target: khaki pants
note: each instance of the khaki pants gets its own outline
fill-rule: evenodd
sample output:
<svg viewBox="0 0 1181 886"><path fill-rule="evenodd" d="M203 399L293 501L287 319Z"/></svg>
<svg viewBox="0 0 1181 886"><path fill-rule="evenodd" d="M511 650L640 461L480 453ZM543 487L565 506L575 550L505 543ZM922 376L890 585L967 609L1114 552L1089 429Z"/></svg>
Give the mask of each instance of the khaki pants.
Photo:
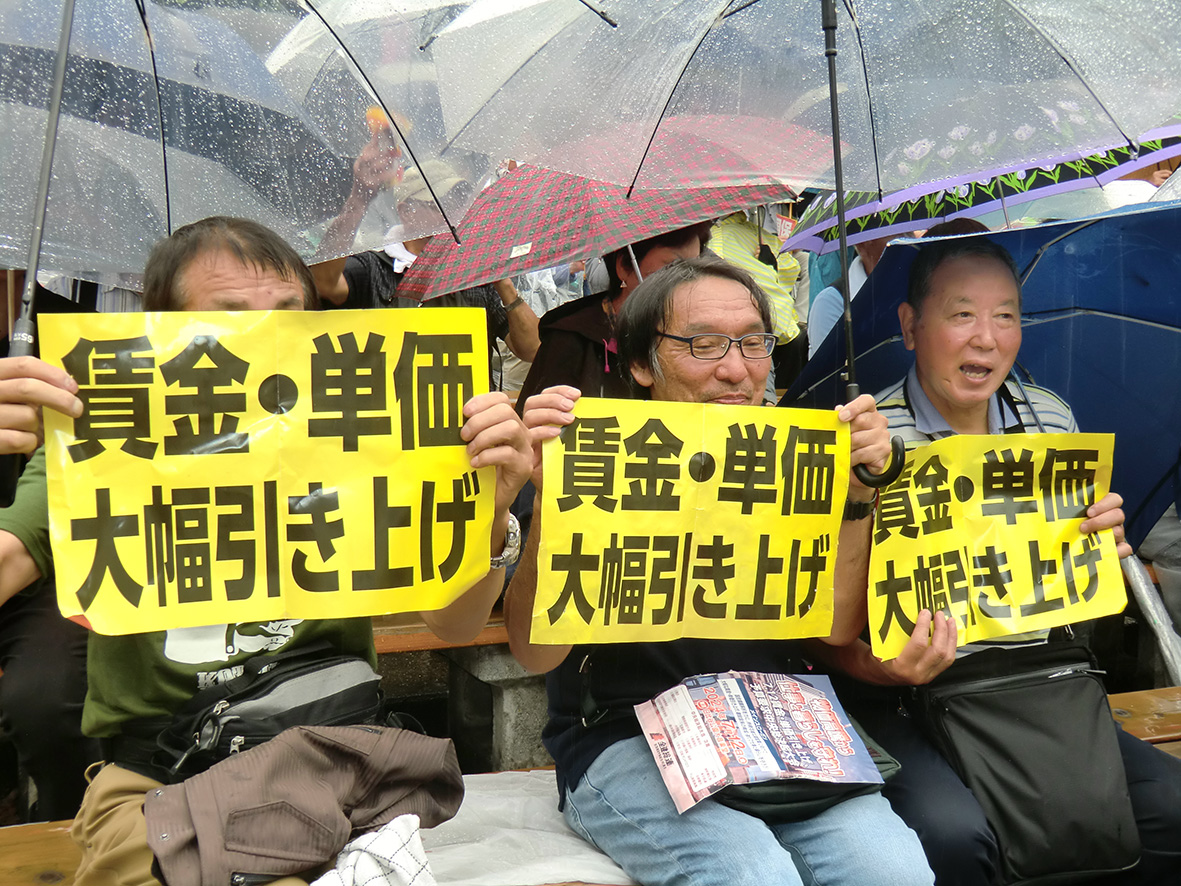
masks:
<svg viewBox="0 0 1181 886"><path fill-rule="evenodd" d="M154 857L148 845L143 805L145 793L163 786L159 782L113 764L94 764L86 774L90 782L71 830L71 836L81 849L82 857L75 879L76 886L160 886L160 882L152 873ZM305 881L293 876L274 881L277 886L304 886ZM102 766L95 775L95 766Z"/></svg>

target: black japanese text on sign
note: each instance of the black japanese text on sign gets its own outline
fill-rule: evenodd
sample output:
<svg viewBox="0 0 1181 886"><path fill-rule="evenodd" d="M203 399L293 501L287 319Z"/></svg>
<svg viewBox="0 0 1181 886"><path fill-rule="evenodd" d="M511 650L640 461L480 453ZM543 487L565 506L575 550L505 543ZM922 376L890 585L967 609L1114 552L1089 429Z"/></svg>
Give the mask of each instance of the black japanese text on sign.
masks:
<svg viewBox="0 0 1181 886"><path fill-rule="evenodd" d="M126 633L214 623L353 616L441 608L487 571L495 478L491 468L472 472L460 436L463 402L488 385L484 311L469 308L431 311L189 313L66 315L42 318L42 351L76 378L86 410L80 419L46 415L51 526L59 599L63 613L85 616L100 633Z"/></svg>
<svg viewBox="0 0 1181 886"><path fill-rule="evenodd" d="M583 398L576 403L576 421L544 446L543 530L531 640L541 643L625 642L675 639L683 636L744 639L824 636L831 630L836 543L847 493L850 447L848 429L833 412Z"/></svg>
<svg viewBox="0 0 1181 886"><path fill-rule="evenodd" d="M910 451L900 480L880 494L870 567L869 614L874 655L894 659L905 645L921 609L944 611L956 617L960 643L1044 629L1121 611L1127 600L1111 530L1087 536L1078 533L1087 508L1109 490L1114 437L1104 434L1016 434L999 436L957 435Z"/></svg>

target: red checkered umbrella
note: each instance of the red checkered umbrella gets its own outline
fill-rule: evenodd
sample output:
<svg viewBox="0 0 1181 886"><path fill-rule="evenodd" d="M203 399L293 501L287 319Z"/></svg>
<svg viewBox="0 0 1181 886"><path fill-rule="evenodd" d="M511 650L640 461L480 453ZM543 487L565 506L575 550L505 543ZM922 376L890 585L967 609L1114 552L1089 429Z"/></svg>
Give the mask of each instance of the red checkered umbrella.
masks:
<svg viewBox="0 0 1181 886"><path fill-rule="evenodd" d="M792 188L780 183L674 189L633 190L629 195L628 188L549 169L520 166L480 193L458 228L459 243L444 235L433 238L398 286L398 296L425 299L493 280L606 253L646 237L719 216L737 208L794 200Z"/></svg>
<svg viewBox="0 0 1181 886"><path fill-rule="evenodd" d="M556 147L535 164L603 180L627 182L632 187L650 189L731 185L770 181L786 182L798 191L826 177L832 164L832 144L829 136L799 126L751 114L685 114L665 120L655 132L639 121L618 121ZM618 177L621 146L646 146L644 165L635 176Z"/></svg>

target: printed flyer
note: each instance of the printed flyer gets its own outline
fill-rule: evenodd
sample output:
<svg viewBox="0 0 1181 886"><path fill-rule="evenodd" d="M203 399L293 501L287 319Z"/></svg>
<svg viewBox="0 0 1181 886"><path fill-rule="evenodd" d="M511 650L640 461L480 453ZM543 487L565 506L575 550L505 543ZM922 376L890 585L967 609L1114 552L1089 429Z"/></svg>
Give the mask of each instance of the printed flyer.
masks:
<svg viewBox="0 0 1181 886"><path fill-rule="evenodd" d="M801 778L833 783L872 784L883 782L876 765L836 698L828 678L820 675L790 675L732 671L691 677L634 709L677 810L682 813L701 800L732 784L750 784L769 780Z"/></svg>

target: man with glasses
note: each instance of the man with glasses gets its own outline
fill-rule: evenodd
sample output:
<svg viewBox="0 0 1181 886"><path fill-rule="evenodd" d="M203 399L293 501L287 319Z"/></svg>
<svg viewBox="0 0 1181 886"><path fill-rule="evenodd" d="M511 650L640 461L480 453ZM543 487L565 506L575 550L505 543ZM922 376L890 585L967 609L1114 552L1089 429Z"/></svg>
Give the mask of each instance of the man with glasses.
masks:
<svg viewBox="0 0 1181 886"><path fill-rule="evenodd" d="M532 644L528 638L536 587L541 525L537 522L506 596L505 613L512 652L529 671L547 672L550 718L542 737L556 764L561 806L571 827L610 856L641 884L694 884L698 886L760 886L764 884L851 883L867 886L933 883L918 840L877 793L846 799L804 820L772 824L708 798L678 815L632 709L688 676L731 669L790 673L802 668L797 644L789 641L680 640L606 645L550 646ZM750 406L760 404L775 342L768 298L745 272L711 256L677 261L646 279L627 300L620 317L620 358L644 399ZM834 622L826 643L845 644L857 636L864 624L872 490L852 479L839 541ZM528 399L523 415L534 446L534 484L542 489L540 445L571 423L578 389L558 385ZM884 421L867 395L839 408L840 419L851 423L851 463L881 467L890 449Z"/></svg>

